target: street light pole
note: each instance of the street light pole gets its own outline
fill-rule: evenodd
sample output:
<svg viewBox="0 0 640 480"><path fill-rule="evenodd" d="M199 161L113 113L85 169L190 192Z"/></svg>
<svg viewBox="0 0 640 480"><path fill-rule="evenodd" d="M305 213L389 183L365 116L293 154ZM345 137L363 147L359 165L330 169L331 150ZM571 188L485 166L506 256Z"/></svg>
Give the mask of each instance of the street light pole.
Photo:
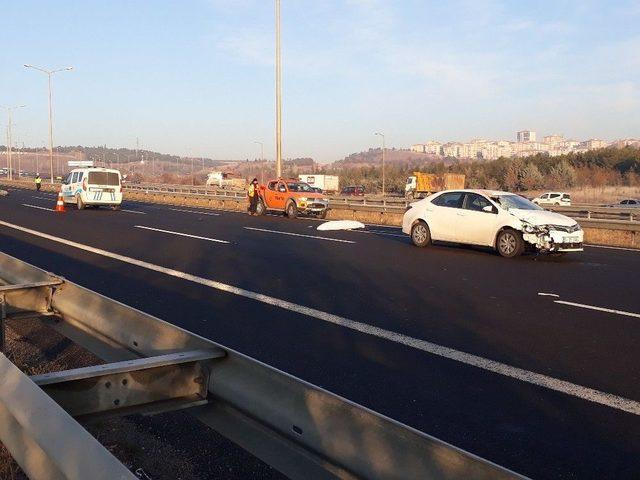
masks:
<svg viewBox="0 0 640 480"><path fill-rule="evenodd" d="M73 70L72 66L64 68L53 70L47 70L33 65L25 64L24 67L34 69L42 72L48 75L48 91L49 113L49 146L50 168L50 180L52 184L54 183L53 162L53 131L52 120L53 116L52 111L52 82L51 78L54 73Z"/></svg>
<svg viewBox="0 0 640 480"><path fill-rule="evenodd" d="M281 44L280 21L280 0L275 0L276 32L276 117L276 177L280 178L282 174L282 119L281 80Z"/></svg>
<svg viewBox="0 0 640 480"><path fill-rule="evenodd" d="M386 148L385 139L385 135L382 133L376 132L375 135L381 136L382 140L382 195L384 198L385 194L385 152Z"/></svg>
<svg viewBox="0 0 640 480"><path fill-rule="evenodd" d="M12 134L12 113L14 109L21 108L25 107L27 105L9 106L4 106L0 105L0 107L5 109L8 113L7 138L7 162L8 172L7 177L9 180L13 180L12 167L12 147L13 143Z"/></svg>
<svg viewBox="0 0 640 480"><path fill-rule="evenodd" d="M261 161L261 184L264 184L264 146L263 142L258 141L254 141L255 144L259 144L261 148L261 155L260 159Z"/></svg>

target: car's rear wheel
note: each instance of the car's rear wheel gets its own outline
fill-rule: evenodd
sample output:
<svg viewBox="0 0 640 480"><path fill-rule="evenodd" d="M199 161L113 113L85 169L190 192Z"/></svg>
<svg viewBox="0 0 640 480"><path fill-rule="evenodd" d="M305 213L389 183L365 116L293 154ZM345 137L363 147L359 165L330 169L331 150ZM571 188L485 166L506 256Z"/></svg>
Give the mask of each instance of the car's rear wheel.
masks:
<svg viewBox="0 0 640 480"><path fill-rule="evenodd" d="M114 205L110 208L114 211L118 211L121 210L121 206L119 205Z"/></svg>
<svg viewBox="0 0 640 480"><path fill-rule="evenodd" d="M78 195L76 196L77 204L77 208L78 210L82 210L85 209L85 205L80 195Z"/></svg>
<svg viewBox="0 0 640 480"><path fill-rule="evenodd" d="M266 213L266 208L262 200L260 200L257 202L256 209L256 215L262 216L263 215Z"/></svg>
<svg viewBox="0 0 640 480"><path fill-rule="evenodd" d="M298 211L296 204L292 201L290 201L287 206L286 209L286 214L288 218L293 219L297 217Z"/></svg>
<svg viewBox="0 0 640 480"><path fill-rule="evenodd" d="M416 246L420 247L424 247L431 243L430 229L427 224L423 221L419 221L412 227L411 232L411 237L412 241Z"/></svg>
<svg viewBox="0 0 640 480"><path fill-rule="evenodd" d="M496 242L496 249L500 255L506 258L513 258L519 256L524 252L525 246L522 236L519 232L511 229L507 229L499 232Z"/></svg>

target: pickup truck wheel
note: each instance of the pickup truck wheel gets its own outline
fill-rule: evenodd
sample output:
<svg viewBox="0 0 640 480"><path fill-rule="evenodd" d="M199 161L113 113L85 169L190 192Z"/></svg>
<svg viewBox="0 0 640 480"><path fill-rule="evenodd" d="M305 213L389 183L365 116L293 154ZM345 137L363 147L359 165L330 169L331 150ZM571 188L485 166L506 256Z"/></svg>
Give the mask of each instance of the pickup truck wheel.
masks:
<svg viewBox="0 0 640 480"><path fill-rule="evenodd" d="M419 247L424 247L431 243L430 230L428 226L425 222L421 220L414 225L411 230L411 238L414 244Z"/></svg>
<svg viewBox="0 0 640 480"><path fill-rule="evenodd" d="M294 219L297 217L298 211L296 204L292 201L290 201L287 206L286 209L286 214L290 219Z"/></svg>
<svg viewBox="0 0 640 480"><path fill-rule="evenodd" d="M261 216L265 214L266 212L266 208L262 200L259 200L256 206L256 215Z"/></svg>
<svg viewBox="0 0 640 480"><path fill-rule="evenodd" d="M499 232L496 242L496 249L501 256L507 258L513 258L519 256L524 252L525 246L524 241L520 233L512 229L507 229Z"/></svg>
<svg viewBox="0 0 640 480"><path fill-rule="evenodd" d="M77 195L76 198L77 208L78 210L82 210L85 209L85 205L83 201L82 200L80 195Z"/></svg>
<svg viewBox="0 0 640 480"><path fill-rule="evenodd" d="M326 210L322 211L322 212L318 214L318 218L323 219L325 219L327 215L327 210Z"/></svg>

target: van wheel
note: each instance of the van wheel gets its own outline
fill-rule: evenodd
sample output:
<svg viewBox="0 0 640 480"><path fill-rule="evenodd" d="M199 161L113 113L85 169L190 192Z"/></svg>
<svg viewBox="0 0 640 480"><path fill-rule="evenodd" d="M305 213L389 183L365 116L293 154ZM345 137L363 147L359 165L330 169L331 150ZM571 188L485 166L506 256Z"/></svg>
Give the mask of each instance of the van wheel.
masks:
<svg viewBox="0 0 640 480"><path fill-rule="evenodd" d="M507 258L513 258L519 256L524 252L525 246L524 241L520 233L512 229L506 229L499 233L496 240L496 249L501 256Z"/></svg>
<svg viewBox="0 0 640 480"><path fill-rule="evenodd" d="M262 200L259 200L256 206L256 215L261 216L265 214L266 212L266 208Z"/></svg>
<svg viewBox="0 0 640 480"><path fill-rule="evenodd" d="M114 205L110 208L114 211L118 211L121 210L121 206L119 205Z"/></svg>
<svg viewBox="0 0 640 480"><path fill-rule="evenodd" d="M78 210L82 210L85 209L85 205L83 201L82 200L80 195L77 195L76 198L77 208Z"/></svg>
<svg viewBox="0 0 640 480"><path fill-rule="evenodd" d="M431 243L430 230L428 226L425 222L421 220L414 225L411 230L411 238L414 244L419 247L424 247Z"/></svg>
<svg viewBox="0 0 640 480"><path fill-rule="evenodd" d="M297 217L298 211L296 204L292 201L290 201L287 206L286 210L286 214L290 219L294 219Z"/></svg>

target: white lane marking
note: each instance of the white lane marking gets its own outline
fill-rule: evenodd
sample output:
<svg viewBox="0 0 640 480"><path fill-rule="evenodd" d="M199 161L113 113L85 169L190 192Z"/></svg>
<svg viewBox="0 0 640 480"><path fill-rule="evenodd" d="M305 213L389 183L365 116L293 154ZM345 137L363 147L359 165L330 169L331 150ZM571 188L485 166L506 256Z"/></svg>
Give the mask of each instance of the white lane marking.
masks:
<svg viewBox="0 0 640 480"><path fill-rule="evenodd" d="M346 243L353 244L357 242L353 241L326 237L309 235L303 234L273 230L251 227L243 227L248 230L279 234L300 237L330 241L342 243Z"/></svg>
<svg viewBox="0 0 640 480"><path fill-rule="evenodd" d="M348 230L350 231L359 233L363 233L376 235L380 235L397 237L406 238L408 239L410 237L407 235L390 233L378 231L373 231L363 230L365 231L359 230Z"/></svg>
<svg viewBox="0 0 640 480"><path fill-rule="evenodd" d="M169 208L169 210L179 212L189 213L196 214L214 216L219 216L222 214L210 212L203 212L190 210L182 209Z"/></svg>
<svg viewBox="0 0 640 480"><path fill-rule="evenodd" d="M569 382L488 359L423 340L415 338L336 315L223 283L182 272L68 240L0 220L0 225L106 257L196 283L218 290L247 298L344 327L362 333L394 342L451 360L572 396L636 415L640 415L640 402Z"/></svg>
<svg viewBox="0 0 640 480"><path fill-rule="evenodd" d="M588 244L584 244L584 246L591 248L598 248L607 249L618 250L629 251L633 252L640 253L640 249L635 248L629 248L612 246L596 245Z"/></svg>
<svg viewBox="0 0 640 480"><path fill-rule="evenodd" d="M55 200L56 197L48 197L34 196L31 198L42 200L52 201Z"/></svg>
<svg viewBox="0 0 640 480"><path fill-rule="evenodd" d="M137 210L121 209L122 212L124 212L136 214L141 214L146 215L146 212L138 211Z"/></svg>
<svg viewBox="0 0 640 480"><path fill-rule="evenodd" d="M571 302L559 300L555 300L554 303L571 306L598 311L620 315L633 317L640 318L640 314L602 307Z"/></svg>
<svg viewBox="0 0 640 480"><path fill-rule="evenodd" d="M208 241L218 243L229 244L230 242L223 240L206 237L194 235L178 232L139 225L135 225L135 228L137 228L159 232L169 234L186 237Z"/></svg>
<svg viewBox="0 0 640 480"><path fill-rule="evenodd" d="M538 292L538 295L541 296L546 296L558 298L560 297L559 295L551 293L548 293Z"/></svg>
<svg viewBox="0 0 640 480"><path fill-rule="evenodd" d="M39 206L28 204L20 204L23 206L31 208L44 210L49 211L53 211L53 209L51 208L47 208Z"/></svg>

